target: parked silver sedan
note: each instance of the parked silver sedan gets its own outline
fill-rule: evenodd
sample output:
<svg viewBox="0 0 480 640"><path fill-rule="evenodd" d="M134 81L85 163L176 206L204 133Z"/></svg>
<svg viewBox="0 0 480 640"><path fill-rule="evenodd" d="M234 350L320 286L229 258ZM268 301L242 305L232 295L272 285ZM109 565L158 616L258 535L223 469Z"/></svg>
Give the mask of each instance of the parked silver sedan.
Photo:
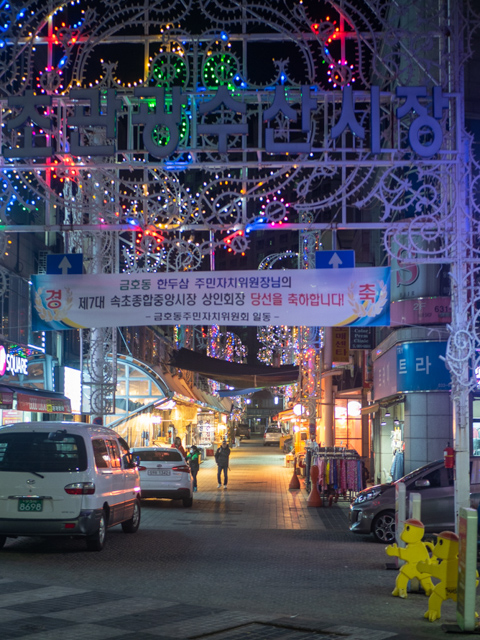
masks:
<svg viewBox="0 0 480 640"><path fill-rule="evenodd" d="M268 446L272 445L279 446L280 441L283 434L281 427L273 426L269 426L266 430L264 434L264 440L263 445Z"/></svg>
<svg viewBox="0 0 480 640"><path fill-rule="evenodd" d="M421 520L425 527L425 532L430 534L455 529L454 504L454 470L445 468L443 459L428 464L413 471L399 480L405 483L408 510L408 497L411 492L419 493L421 497ZM395 541L395 482L370 487L360 492L350 506L350 530L355 533L364 534L372 534L378 542L390 544ZM480 499L480 484L471 484L471 504L476 509Z"/></svg>

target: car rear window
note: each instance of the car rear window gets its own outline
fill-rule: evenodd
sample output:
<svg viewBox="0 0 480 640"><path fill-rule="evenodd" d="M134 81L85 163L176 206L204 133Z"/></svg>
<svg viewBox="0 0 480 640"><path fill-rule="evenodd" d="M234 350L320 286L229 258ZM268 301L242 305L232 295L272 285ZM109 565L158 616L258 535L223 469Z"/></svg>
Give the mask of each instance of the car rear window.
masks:
<svg viewBox="0 0 480 640"><path fill-rule="evenodd" d="M20 432L16 433L0 433L0 471L66 472L77 471L83 471L87 469L87 456L83 438L78 435L65 433L58 437L58 431L55 440L50 440L46 432Z"/></svg>
<svg viewBox="0 0 480 640"><path fill-rule="evenodd" d="M281 428L277 427L269 427L268 429L267 427L266 433L281 433Z"/></svg>
<svg viewBox="0 0 480 640"><path fill-rule="evenodd" d="M142 462L178 462L183 460L181 453L174 449L170 450L164 451L132 451L133 456L139 456Z"/></svg>

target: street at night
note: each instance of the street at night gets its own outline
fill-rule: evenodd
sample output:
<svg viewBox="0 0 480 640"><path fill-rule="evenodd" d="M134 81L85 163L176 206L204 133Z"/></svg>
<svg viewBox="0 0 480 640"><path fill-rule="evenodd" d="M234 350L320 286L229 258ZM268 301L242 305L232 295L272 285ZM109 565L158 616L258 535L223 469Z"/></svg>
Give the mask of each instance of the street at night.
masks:
<svg viewBox="0 0 480 640"><path fill-rule="evenodd" d="M443 604L441 621L430 623L422 617L427 608L426 595L412 594L405 600L390 596L395 584L396 571L387 570L384 546L374 542L373 538L353 535L348 529L348 500L317 508L308 507L303 480L299 490L288 489L294 470L285 467L283 454L277 447L263 447L262 437L258 434L231 451L228 489L217 489L216 466L212 457L201 465L193 507L185 510L180 502L144 500L139 532L126 536L118 526L108 531L106 547L101 553L86 552L84 540L26 538L9 539L1 553L0 594L2 638L29 640L124 638L288 638L292 640L314 638L435 638L443 635L441 624L455 621L455 605L451 601Z"/></svg>

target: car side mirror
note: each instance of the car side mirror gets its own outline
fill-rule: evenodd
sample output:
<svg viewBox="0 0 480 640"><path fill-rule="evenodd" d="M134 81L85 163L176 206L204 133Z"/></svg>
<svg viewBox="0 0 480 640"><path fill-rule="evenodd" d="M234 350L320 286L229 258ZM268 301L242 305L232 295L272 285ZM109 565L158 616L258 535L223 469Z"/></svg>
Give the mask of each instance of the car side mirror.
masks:
<svg viewBox="0 0 480 640"><path fill-rule="evenodd" d="M417 488L430 487L430 481L427 479L420 479L415 482L415 487Z"/></svg>

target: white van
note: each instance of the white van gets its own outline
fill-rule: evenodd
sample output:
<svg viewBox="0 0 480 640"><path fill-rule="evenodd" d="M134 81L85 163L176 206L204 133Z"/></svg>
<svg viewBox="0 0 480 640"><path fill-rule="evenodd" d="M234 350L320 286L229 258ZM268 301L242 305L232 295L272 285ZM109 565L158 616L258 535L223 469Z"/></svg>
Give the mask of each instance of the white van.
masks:
<svg viewBox="0 0 480 640"><path fill-rule="evenodd" d="M121 523L125 533L135 533L139 527L141 514L139 472L126 442L114 431L106 427L74 422L30 422L0 427L0 549L4 546L7 537L34 536L60 536L85 537L88 550L99 551L104 547L107 528Z"/></svg>

